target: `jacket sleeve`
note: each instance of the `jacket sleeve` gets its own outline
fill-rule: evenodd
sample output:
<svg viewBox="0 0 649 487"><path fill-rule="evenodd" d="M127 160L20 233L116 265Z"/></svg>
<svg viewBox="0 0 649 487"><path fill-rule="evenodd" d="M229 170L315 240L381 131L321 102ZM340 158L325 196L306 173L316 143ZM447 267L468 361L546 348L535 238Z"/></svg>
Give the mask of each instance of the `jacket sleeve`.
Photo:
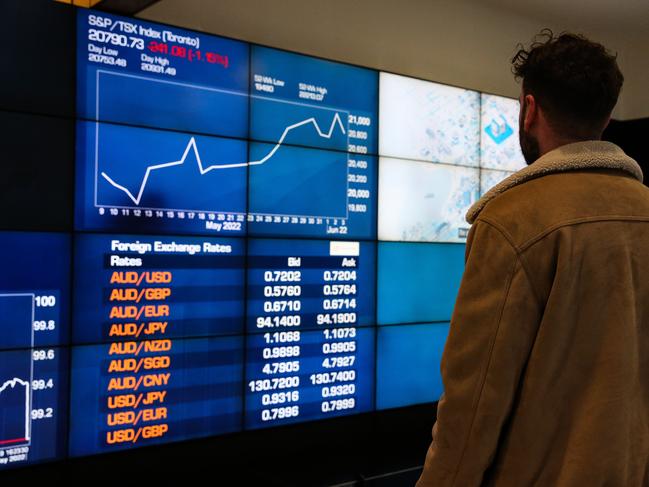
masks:
<svg viewBox="0 0 649 487"><path fill-rule="evenodd" d="M437 420L433 428L433 440L427 454L423 472L416 487L479 486L495 455L501 430L508 416L542 316L542 308L515 249L501 231L489 223L479 221L472 227L467 243L465 272L461 283L442 360L442 377L445 391L438 405Z"/></svg>

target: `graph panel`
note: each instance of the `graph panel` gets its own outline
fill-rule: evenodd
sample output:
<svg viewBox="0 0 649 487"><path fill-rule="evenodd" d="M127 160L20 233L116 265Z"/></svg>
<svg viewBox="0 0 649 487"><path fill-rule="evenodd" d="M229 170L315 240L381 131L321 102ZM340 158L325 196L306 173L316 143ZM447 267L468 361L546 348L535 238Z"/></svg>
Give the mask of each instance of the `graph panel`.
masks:
<svg viewBox="0 0 649 487"><path fill-rule="evenodd" d="M243 333L244 324L244 247L244 242L239 239L222 239L187 237L155 237L136 235L81 235L75 239L75 289L73 343L87 343L211 336Z"/></svg>
<svg viewBox="0 0 649 487"><path fill-rule="evenodd" d="M72 352L70 446L70 455L79 456L240 431L242 415L243 341L241 337L220 337L182 340L148 340L135 347L122 343L74 347Z"/></svg>
<svg viewBox="0 0 649 487"><path fill-rule="evenodd" d="M484 168L507 171L516 171L527 166L520 148L518 133L519 113L520 109L518 100L482 93L481 98L481 123L482 131L481 136L480 165Z"/></svg>
<svg viewBox="0 0 649 487"><path fill-rule="evenodd" d="M67 348L37 348L21 350L0 351L0 471L9 468L63 458L66 452L67 426L68 363Z"/></svg>
<svg viewBox="0 0 649 487"><path fill-rule="evenodd" d="M77 229L86 230L151 231L157 233L242 234L245 230L247 159L246 142L237 140L109 124L79 121L77 127Z"/></svg>
<svg viewBox="0 0 649 487"><path fill-rule="evenodd" d="M385 409L435 401L439 400L443 390L440 370L442 354L448 333L449 323L431 324L400 325L383 327L378 330L377 349L377 409Z"/></svg>
<svg viewBox="0 0 649 487"><path fill-rule="evenodd" d="M469 226L465 219L466 212L479 197L479 169L398 159L380 158L378 235L380 240L442 242L464 242L468 234Z"/></svg>
<svg viewBox="0 0 649 487"><path fill-rule="evenodd" d="M464 258L465 246L457 244L433 244L380 242L378 249L377 321L379 325L407 323L415 323L450 320L464 269Z"/></svg>
<svg viewBox="0 0 649 487"><path fill-rule="evenodd" d="M269 236L301 236L355 238L372 238L375 234L376 158L334 151L317 150L278 144L274 145L252 142L250 148L251 163L249 171L249 207L248 226L250 235Z"/></svg>
<svg viewBox="0 0 649 487"><path fill-rule="evenodd" d="M281 141L290 144L354 152L361 154L376 154L377 143L376 130L377 112L376 101L378 86L377 73L371 70L254 45L251 52L251 78L250 82L251 102L251 124L250 137L258 141L273 142Z"/></svg>
<svg viewBox="0 0 649 487"><path fill-rule="evenodd" d="M249 52L248 44L231 40L140 20L79 9L77 16L77 84L78 116L87 119L245 138L248 134L248 99L247 95Z"/></svg>
<svg viewBox="0 0 649 487"><path fill-rule="evenodd" d="M64 234L45 233L0 232L0 313L0 350L11 348L24 348L66 344L68 339L69 312L70 260L70 237Z"/></svg>
<svg viewBox="0 0 649 487"><path fill-rule="evenodd" d="M381 72L380 77L380 100L379 104L380 116L380 155L386 156L470 166L479 166L480 132L480 94L477 92L417 79Z"/></svg>

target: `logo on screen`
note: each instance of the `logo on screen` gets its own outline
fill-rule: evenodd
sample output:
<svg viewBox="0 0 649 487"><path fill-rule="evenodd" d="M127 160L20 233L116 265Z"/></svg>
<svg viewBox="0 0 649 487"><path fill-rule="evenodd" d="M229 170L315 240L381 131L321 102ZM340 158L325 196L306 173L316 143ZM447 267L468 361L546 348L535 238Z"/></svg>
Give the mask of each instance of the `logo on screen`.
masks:
<svg viewBox="0 0 649 487"><path fill-rule="evenodd" d="M491 122L486 126L485 131L490 138L497 144L499 145L502 143L513 134L513 129L507 122L506 118L501 114L498 119L496 118L492 118Z"/></svg>

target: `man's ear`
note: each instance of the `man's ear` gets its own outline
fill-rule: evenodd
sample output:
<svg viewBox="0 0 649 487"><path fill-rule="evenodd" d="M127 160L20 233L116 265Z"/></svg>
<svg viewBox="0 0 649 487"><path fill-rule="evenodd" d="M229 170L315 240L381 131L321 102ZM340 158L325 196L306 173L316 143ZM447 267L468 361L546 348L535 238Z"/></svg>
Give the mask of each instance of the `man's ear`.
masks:
<svg viewBox="0 0 649 487"><path fill-rule="evenodd" d="M524 102L526 106L525 115L523 122L525 132L529 132L531 126L535 123L538 116L538 112L539 108L533 95L528 94L524 96Z"/></svg>

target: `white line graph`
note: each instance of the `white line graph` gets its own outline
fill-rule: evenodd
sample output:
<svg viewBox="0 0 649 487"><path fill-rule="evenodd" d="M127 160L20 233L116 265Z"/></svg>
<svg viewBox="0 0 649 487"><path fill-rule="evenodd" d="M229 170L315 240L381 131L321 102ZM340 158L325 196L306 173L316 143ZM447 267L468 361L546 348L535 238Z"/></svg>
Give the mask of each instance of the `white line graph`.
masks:
<svg viewBox="0 0 649 487"><path fill-rule="evenodd" d="M31 438L31 434L30 429L31 423L30 419L31 417L30 412L31 394L31 390L30 383L17 377L6 381L4 383L0 388L0 394L2 394L6 389L10 387L13 389L17 386L24 387L25 389L25 413L24 422L25 432L24 437L28 442Z"/></svg>
<svg viewBox="0 0 649 487"><path fill-rule="evenodd" d="M309 118L291 125L285 128L280 138L273 148L262 158L258 160L238 163L219 164L204 166L200 156L195 138L192 136L180 160L148 166L136 196L126 187L115 182L109 175L102 171L101 175L109 184L122 191L131 199L135 205L139 206L143 196L149 176L154 171L184 164L189 153L193 151L198 167L200 174L203 175L211 171L261 165L265 163L274 156L283 144L285 139L292 130L307 125L312 124L320 137L327 139L331 139L337 124L343 135L347 134L339 113L336 111L328 131L323 131L314 117Z"/></svg>
<svg viewBox="0 0 649 487"><path fill-rule="evenodd" d="M30 360L29 381L15 377L4 382L0 389L1 394L8 386L14 388L18 384L25 387L25 439L29 445L31 442L31 412L33 400L33 391L31 386L34 376L34 361L30 355ZM36 305L36 295L33 293L1 293L0 299L22 298L27 297L31 299L31 314L26 325L30 328L31 346L28 352L31 355L35 345L34 336L34 329L33 324L35 319ZM0 449L15 447L16 444L5 446L0 444Z"/></svg>

